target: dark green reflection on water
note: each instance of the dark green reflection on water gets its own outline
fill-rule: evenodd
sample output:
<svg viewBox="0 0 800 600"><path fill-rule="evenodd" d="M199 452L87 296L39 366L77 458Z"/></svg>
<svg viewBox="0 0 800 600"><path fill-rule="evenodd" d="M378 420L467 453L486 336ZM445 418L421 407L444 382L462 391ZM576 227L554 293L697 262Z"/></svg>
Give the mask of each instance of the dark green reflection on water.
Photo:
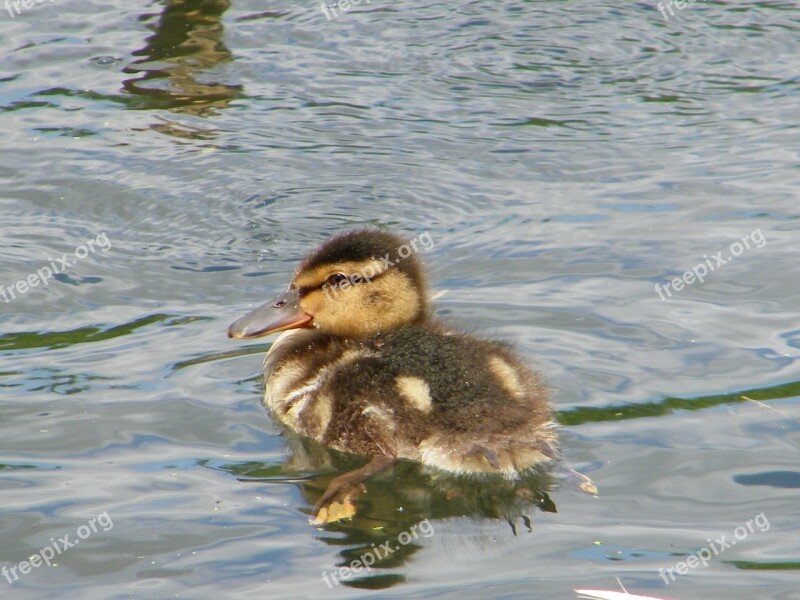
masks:
<svg viewBox="0 0 800 600"><path fill-rule="evenodd" d="M39 348L48 348L53 349L66 347L78 344L103 341L127 335L139 329L155 323L163 323L167 325L182 324L185 320L169 314L153 314L123 324L108 328L104 328L96 326L83 327L71 330L47 332L19 332L0 335L0 350L21 350Z"/></svg>
<svg viewBox="0 0 800 600"><path fill-rule="evenodd" d="M756 388L728 394L720 394L690 398L669 397L659 401L635 404L615 405L597 408L580 407L558 413L557 419L562 426L573 426L588 423L631 419L667 415L676 410L700 410L726 404L734 404L752 401L765 401L800 396L800 382L791 382L785 384L764 388Z"/></svg>
<svg viewBox="0 0 800 600"><path fill-rule="evenodd" d="M763 571L772 570L796 570L800 569L800 562L765 562L767 563L748 561L721 561L725 564L729 564L739 569L748 570L759 570Z"/></svg>

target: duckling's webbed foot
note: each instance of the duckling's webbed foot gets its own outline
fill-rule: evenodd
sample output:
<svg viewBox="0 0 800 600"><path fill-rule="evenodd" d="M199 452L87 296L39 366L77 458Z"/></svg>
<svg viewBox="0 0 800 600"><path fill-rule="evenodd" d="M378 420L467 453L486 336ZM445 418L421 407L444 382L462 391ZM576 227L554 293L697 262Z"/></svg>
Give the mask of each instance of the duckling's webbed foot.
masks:
<svg viewBox="0 0 800 600"><path fill-rule="evenodd" d="M364 466L339 476L332 480L328 485L325 491L315 505L312 514L312 522L317 522L321 510L326 509L333 503L342 498L359 486L359 484L372 475L387 469L396 462L396 458L392 456L382 455L375 457L368 463Z"/></svg>
<svg viewBox="0 0 800 600"><path fill-rule="evenodd" d="M496 452L485 446L477 443L472 446L470 450L464 454L463 459L483 457L488 463L492 467L496 469L500 469L500 462Z"/></svg>

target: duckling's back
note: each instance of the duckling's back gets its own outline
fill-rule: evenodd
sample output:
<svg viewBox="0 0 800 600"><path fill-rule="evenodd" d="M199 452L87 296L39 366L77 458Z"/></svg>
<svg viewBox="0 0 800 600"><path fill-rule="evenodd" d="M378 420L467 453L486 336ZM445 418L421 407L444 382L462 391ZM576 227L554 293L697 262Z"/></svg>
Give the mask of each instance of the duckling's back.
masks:
<svg viewBox="0 0 800 600"><path fill-rule="evenodd" d="M264 367L268 379L265 401L278 418L297 431L333 448L362 455L386 455L416 460L433 467L460 474L501 474L508 478L555 458L555 434L545 388L534 373L521 364L506 346L427 324L409 325L359 341L338 338L315 331L299 331L273 345Z"/></svg>

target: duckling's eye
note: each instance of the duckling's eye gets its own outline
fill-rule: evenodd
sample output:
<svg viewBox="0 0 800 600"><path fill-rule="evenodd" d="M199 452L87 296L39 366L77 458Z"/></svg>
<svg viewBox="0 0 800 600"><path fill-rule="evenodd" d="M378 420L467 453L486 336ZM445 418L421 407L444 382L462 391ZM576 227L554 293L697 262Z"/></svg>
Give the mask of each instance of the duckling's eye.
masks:
<svg viewBox="0 0 800 600"><path fill-rule="evenodd" d="M338 285L338 284L347 279L347 276L341 273L337 273L332 275L326 280L326 284L332 286Z"/></svg>

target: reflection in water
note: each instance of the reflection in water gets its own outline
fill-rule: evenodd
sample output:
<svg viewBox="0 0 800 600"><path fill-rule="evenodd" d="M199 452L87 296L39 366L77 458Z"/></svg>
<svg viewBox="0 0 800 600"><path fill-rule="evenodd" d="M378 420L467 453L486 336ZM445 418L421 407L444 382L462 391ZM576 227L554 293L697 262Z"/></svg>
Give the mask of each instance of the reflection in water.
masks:
<svg viewBox="0 0 800 600"><path fill-rule="evenodd" d="M124 68L125 73L143 74L139 77L125 80L123 89L127 92L139 96L143 102L137 108L148 109L165 109L199 116L214 115L214 108L223 108L242 91L242 86L198 81L198 76L219 64L231 60L232 56L221 40L223 31L221 17L230 5L229 0L170 0L165 8L155 28L155 33L147 39L147 45L132 54L143 57ZM156 128L171 134L177 133L169 125L159 124ZM178 131L181 137L193 137L193 131Z"/></svg>
<svg viewBox="0 0 800 600"><path fill-rule="evenodd" d="M384 589L406 582L402 566L426 545L425 538L435 535L438 523L453 518L507 521L514 534L533 530L532 517L537 509L546 512L556 512L556 506L549 496L555 477L548 473L537 473L516 484L502 480L485 483L430 471L413 462L400 461L390 470L376 475L332 511L331 521L319 527L318 539L328 545L339 548L339 561L320 574L322 590L326 584L368 589ZM206 460L203 465L231 473L241 481L260 483L291 483L297 486L305 502L304 513L311 515L312 509L334 478L364 464L365 459L337 452L284 429L284 437L289 447L288 459L281 464L256 462L220 465ZM669 398L659 403L640 405L641 413L634 410L624 411L618 405L602 409L581 408L560 413L559 420L564 424L631 419L668 413L675 409L694 410L720 405L797 396L799 382L723 395L687 399ZM789 488L797 487L798 473L789 471L736 475L733 480L742 485L764 485ZM345 571L354 563L363 566L367 555L371 564L369 570ZM584 484L586 479L573 472Z"/></svg>
<svg viewBox="0 0 800 600"><path fill-rule="evenodd" d="M436 522L455 517L464 517L480 520L505 520L516 535L519 530L533 531L531 518L536 509L556 513L555 505L546 492L552 486L553 477L546 473L535 473L518 482L494 480L489 483L432 472L413 462L399 461L392 469L376 475L344 502L341 515L349 518L325 524L319 539L329 545L341 547L339 563L330 568L329 577L368 554L375 560L368 571L353 574L341 584L359 588L383 589L404 581L404 575L392 571L424 547L424 540L435 532ZM233 474L241 481L294 483L308 505L302 511L308 515L332 479L364 463L364 459L329 449L311 440L299 437L287 431L285 435L290 447L289 458L281 465L253 462L212 466ZM317 477L308 473L326 473Z"/></svg>
<svg viewBox="0 0 800 600"><path fill-rule="evenodd" d="M717 394L692 398L670 397L650 402L640 402L635 404L613 405L602 407L579 407L558 413L557 420L562 426L575 426L586 423L597 423L607 421L615 421L638 418L650 418L661 415L666 415L678 410L690 411L703 410L717 406L749 402L763 405L764 401L797 397L800 393L800 380L768 387L751 389L725 394Z"/></svg>

